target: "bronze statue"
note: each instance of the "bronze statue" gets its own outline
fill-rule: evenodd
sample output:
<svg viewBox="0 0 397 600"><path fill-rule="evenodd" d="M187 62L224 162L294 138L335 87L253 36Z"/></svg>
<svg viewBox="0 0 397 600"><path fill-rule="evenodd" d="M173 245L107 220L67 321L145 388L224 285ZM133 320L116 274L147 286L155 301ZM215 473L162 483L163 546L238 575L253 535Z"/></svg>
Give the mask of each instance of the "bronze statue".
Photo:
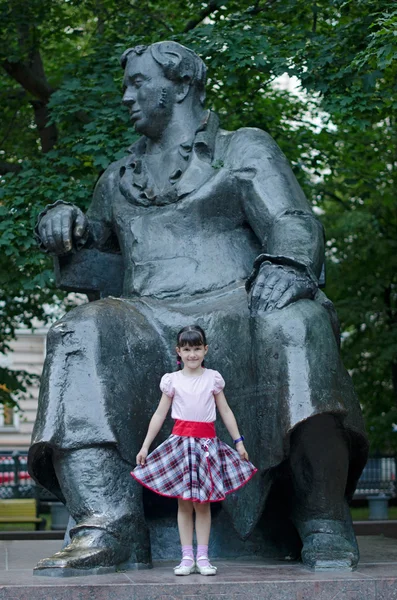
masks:
<svg viewBox="0 0 397 600"><path fill-rule="evenodd" d="M50 328L38 410L29 461L31 476L65 502L74 520L69 543L62 551L40 562L35 570L40 574L93 573L129 561L128 565L142 567L151 565L151 546L140 488L129 475L159 396L158 385L162 374L175 368L171 351L176 330L195 322L206 329L212 350L207 365L220 370L225 378L227 395L250 448L250 459L261 471L237 496L228 498L213 523L219 522L214 555L264 555L274 547L274 555L300 554L305 565L317 568L354 568L359 558L347 504L366 460L367 446L360 409L349 377L340 360L338 321L332 304L318 287L324 259L324 238L321 223L315 218L282 152L267 133L251 127L232 132L219 128L218 116L204 108L206 67L196 54L173 41L127 49L121 60L125 72L123 101L140 136L126 157L110 165L99 180L87 214L62 199L47 207L38 219L37 234L44 250L69 262L77 277L81 256L92 266L84 273L95 289L94 272L106 277L107 264L120 259L124 269L122 292L75 308ZM150 495L145 498L147 517L155 531L161 531L161 517L173 508L154 506ZM151 536L156 555L161 556L160 536ZM231 532L224 514L230 515L236 534ZM268 529L267 517L281 529ZM146 374L148 364L155 377Z"/></svg>

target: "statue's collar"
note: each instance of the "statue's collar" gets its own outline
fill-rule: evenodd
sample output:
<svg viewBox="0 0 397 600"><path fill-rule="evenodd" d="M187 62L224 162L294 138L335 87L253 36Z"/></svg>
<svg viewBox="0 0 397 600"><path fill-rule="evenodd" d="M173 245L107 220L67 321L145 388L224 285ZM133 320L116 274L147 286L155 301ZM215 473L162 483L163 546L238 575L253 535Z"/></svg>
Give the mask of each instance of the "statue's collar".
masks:
<svg viewBox="0 0 397 600"><path fill-rule="evenodd" d="M202 122L196 132L193 144L194 150L199 158L208 162L211 162L213 158L215 146L216 135L219 128L219 120L217 115L213 111L208 110Z"/></svg>
<svg viewBox="0 0 397 600"><path fill-rule="evenodd" d="M207 110L204 117L195 133L193 140L184 140L180 145L180 153L185 156L190 154L193 148L200 160L211 161L213 157L215 146L216 135L219 128L219 118L214 112ZM128 152L140 159L146 152L147 142L147 138L143 137L128 148Z"/></svg>
<svg viewBox="0 0 397 600"><path fill-rule="evenodd" d="M169 204L175 202L201 185L213 172L211 165L215 148L216 136L219 126L218 115L208 110L191 140L185 140L180 144L175 160L174 170L169 177L169 186L161 192L155 184L152 176L146 164L145 158L146 154L147 138L141 138L129 148L130 156L120 170L120 191L129 202L144 206Z"/></svg>

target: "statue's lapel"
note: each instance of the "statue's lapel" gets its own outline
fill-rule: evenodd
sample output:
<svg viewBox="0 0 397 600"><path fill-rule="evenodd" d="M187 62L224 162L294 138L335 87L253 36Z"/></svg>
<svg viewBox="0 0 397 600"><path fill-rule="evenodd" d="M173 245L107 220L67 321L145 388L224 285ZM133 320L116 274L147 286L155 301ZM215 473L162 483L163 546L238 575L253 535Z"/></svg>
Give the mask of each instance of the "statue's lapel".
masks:
<svg viewBox="0 0 397 600"><path fill-rule="evenodd" d="M219 119L215 113L208 111L205 118L196 133L192 147L192 152L189 163L187 168L176 185L178 198L181 198L193 192L204 184L214 173L214 169L212 165L215 147L216 137L219 127Z"/></svg>
<svg viewBox="0 0 397 600"><path fill-rule="evenodd" d="M196 189L201 187L214 173L212 165L200 159L193 150L189 164L185 172L181 177L179 181L176 185L176 190L178 198L179 199L195 191Z"/></svg>

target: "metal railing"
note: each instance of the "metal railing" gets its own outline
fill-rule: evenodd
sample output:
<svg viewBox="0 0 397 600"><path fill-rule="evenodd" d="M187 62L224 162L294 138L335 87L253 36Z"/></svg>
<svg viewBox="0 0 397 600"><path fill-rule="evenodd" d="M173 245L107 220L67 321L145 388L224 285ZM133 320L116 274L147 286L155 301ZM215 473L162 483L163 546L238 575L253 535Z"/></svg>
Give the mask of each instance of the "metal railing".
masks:
<svg viewBox="0 0 397 600"><path fill-rule="evenodd" d="M35 497L35 491L36 485L30 476L27 469L27 451L0 451L0 499L25 498L31 498Z"/></svg>
<svg viewBox="0 0 397 600"><path fill-rule="evenodd" d="M27 470L27 451L4 451L0 452L0 499L17 498L29 498L38 497L43 501L52 501L56 500L55 496L43 488L37 486L30 476ZM397 497L397 483L396 479L397 469L396 456L378 455L369 458L358 483L354 498L384 493L391 497Z"/></svg>
<svg viewBox="0 0 397 600"><path fill-rule="evenodd" d="M362 473L358 482L354 497L364 497L374 495L385 494L391 497L397 497L396 466L396 457L388 455L374 455L368 459L367 463Z"/></svg>

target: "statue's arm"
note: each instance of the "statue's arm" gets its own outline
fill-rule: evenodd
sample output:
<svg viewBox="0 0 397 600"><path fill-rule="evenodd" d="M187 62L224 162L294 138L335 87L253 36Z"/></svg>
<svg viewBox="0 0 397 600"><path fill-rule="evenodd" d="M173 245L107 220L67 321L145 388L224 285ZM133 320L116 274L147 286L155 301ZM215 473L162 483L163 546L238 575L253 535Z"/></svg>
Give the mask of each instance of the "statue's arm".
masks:
<svg viewBox="0 0 397 600"><path fill-rule="evenodd" d="M262 251L255 261L253 271L247 282L247 289L250 295L251 312L281 308L299 299L314 297L318 287L318 280L324 260L324 235L322 225L315 217L285 157L272 138L260 130L240 130L245 134L240 136L240 161L235 172L241 189L244 211L248 222L262 244Z"/></svg>
<svg viewBox="0 0 397 600"><path fill-rule="evenodd" d="M92 201L87 211L86 215L88 222L88 235L86 247L94 247L106 251L119 251L119 245L113 222L113 201L115 190L118 189L118 183L119 163L123 161L119 161L110 166L103 174L98 181L95 187Z"/></svg>
<svg viewBox="0 0 397 600"><path fill-rule="evenodd" d="M39 214L35 230L35 235L42 250L55 255L64 255L84 247L112 251L118 251L118 242L114 230L112 220L112 185L114 185L114 177L115 165L111 165L101 177L96 185L91 204L86 214L73 204L63 200L58 200L54 203L49 205Z"/></svg>

